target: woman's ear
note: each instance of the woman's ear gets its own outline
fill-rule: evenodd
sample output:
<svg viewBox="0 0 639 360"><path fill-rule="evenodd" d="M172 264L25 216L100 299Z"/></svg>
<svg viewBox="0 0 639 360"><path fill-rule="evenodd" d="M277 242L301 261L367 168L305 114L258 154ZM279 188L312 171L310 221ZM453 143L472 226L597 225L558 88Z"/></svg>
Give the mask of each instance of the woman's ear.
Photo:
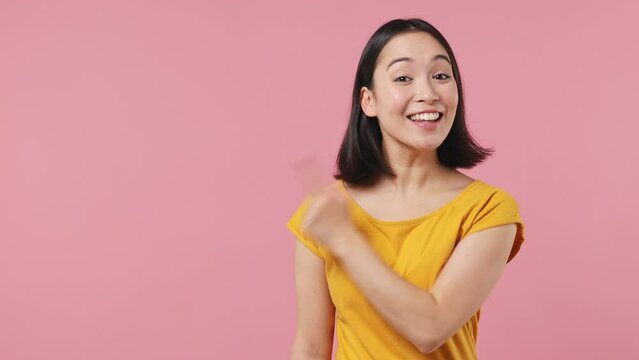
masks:
<svg viewBox="0 0 639 360"><path fill-rule="evenodd" d="M375 117L376 113L374 103L374 98L372 93L369 89L364 86L360 91L360 104L365 115L369 117Z"/></svg>

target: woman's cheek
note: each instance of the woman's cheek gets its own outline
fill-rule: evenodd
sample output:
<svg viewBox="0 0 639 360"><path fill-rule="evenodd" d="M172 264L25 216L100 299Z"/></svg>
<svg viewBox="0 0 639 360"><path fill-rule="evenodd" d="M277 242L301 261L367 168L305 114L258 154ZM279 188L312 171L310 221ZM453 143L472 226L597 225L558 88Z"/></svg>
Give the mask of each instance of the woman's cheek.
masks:
<svg viewBox="0 0 639 360"><path fill-rule="evenodd" d="M399 90L392 90L389 95L390 95L389 98L391 98L393 102L393 104L397 104L400 100L402 98L401 91Z"/></svg>

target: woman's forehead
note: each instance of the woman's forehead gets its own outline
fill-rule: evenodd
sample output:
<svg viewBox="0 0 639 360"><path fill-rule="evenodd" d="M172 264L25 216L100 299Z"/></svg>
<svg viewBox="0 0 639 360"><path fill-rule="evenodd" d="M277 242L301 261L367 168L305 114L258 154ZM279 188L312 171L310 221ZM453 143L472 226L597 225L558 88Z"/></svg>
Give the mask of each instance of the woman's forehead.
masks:
<svg viewBox="0 0 639 360"><path fill-rule="evenodd" d="M397 35L388 42L381 51L378 59L378 63L386 67L395 59L405 57L411 58L416 61L424 61L429 62L437 60L436 54L447 55L446 51L432 35L422 32L412 32Z"/></svg>

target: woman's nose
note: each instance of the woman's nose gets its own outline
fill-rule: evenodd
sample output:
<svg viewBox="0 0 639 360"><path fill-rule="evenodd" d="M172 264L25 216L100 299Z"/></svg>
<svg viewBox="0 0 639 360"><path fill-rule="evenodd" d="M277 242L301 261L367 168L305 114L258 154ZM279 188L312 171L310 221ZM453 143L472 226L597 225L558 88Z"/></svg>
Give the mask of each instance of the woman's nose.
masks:
<svg viewBox="0 0 639 360"><path fill-rule="evenodd" d="M437 93L433 87L427 82L426 82L422 84L422 85L418 90L418 94L419 100L424 100L429 103L431 103L439 99L439 97Z"/></svg>

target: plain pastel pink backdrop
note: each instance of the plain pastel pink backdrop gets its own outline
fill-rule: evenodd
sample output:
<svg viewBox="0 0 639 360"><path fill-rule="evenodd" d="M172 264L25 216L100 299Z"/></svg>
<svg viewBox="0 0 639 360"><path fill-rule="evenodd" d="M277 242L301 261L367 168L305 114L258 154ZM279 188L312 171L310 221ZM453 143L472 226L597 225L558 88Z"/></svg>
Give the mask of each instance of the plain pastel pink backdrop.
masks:
<svg viewBox="0 0 639 360"><path fill-rule="evenodd" d="M289 359L295 328L294 237L284 226L305 195L292 165L300 158L313 155L326 167L327 181L346 125L354 74L363 45L376 28L392 18L417 16L433 23L447 37L458 59L464 84L469 127L482 145L496 148L496 155L466 174L504 188L517 198L526 229L526 242L483 307L478 344L480 359L637 359L639 293L636 288L638 239L636 232L638 166L636 105L639 101L636 7L632 1L465 1L323 2L155 1L0 1L0 359Z"/></svg>

